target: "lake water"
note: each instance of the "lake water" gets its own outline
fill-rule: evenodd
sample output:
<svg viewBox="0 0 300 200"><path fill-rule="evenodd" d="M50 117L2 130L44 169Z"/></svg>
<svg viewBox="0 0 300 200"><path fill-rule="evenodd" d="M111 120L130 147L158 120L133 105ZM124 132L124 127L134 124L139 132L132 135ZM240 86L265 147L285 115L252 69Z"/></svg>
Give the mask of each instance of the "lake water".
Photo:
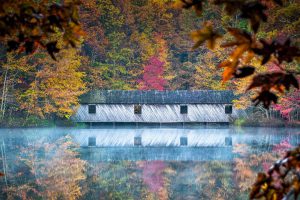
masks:
<svg viewBox="0 0 300 200"><path fill-rule="evenodd" d="M0 129L0 171L6 175L0 178L1 190L0 199L121 199L134 199L138 200L151 199L165 200L170 199L182 199L186 200L201 199L248 199L249 189L256 177L257 172L266 170L290 148L297 145L300 141L300 129L272 128L230 128L222 127L174 128L131 128L127 127L82 129L66 128L36 129Z"/></svg>

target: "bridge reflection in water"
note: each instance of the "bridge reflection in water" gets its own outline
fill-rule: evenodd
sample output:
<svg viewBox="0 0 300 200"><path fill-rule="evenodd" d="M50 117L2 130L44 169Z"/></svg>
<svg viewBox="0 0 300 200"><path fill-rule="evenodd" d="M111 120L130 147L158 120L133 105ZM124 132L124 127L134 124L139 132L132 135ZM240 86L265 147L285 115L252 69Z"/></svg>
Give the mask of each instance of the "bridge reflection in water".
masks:
<svg viewBox="0 0 300 200"><path fill-rule="evenodd" d="M236 144L247 144L251 146L259 146L265 149L271 149L273 145L279 143L288 136L293 144L298 144L299 138L299 134L289 134L289 130L273 129L253 129L249 128L245 131L240 129L220 128L178 129L155 129L91 129L77 130L71 133L76 141L82 147L81 152L84 158L92 162L103 161L126 160L153 160L176 161L194 161L217 160L231 160L235 157L232 151L232 146Z"/></svg>
<svg viewBox="0 0 300 200"><path fill-rule="evenodd" d="M297 145L299 142L299 134L295 134L298 129L249 128L243 129L223 127L211 128L200 127L187 129L179 128L120 128L116 129L112 128L92 129L57 128L51 129L0 129L0 139L8 152L14 150L14 146L30 146L36 143L51 143L62 136L71 135L74 142L80 145L81 158L94 162L101 161L128 160L134 161L139 160L154 160L177 161L184 161L225 160L231 160L235 157L231 148L236 144L247 144L251 146L259 146L265 150L271 149L274 144L278 144L284 139L288 137L292 145Z"/></svg>
<svg viewBox="0 0 300 200"><path fill-rule="evenodd" d="M13 199L21 199L25 193L29 199L52 199L54 194L57 199L71 199L66 195L72 193L72 187L82 194L78 199L147 199L145 195L152 195L153 199L172 199L177 200L188 199L192 200L201 199L220 199L217 195L222 194L223 199L248 199L248 190L241 190L240 185L248 189L255 180L249 179L239 179L241 173L246 172L253 175L252 177L270 163L277 159L272 153L275 144L282 144L282 141L288 141L284 147L296 146L299 142L299 129L247 128L243 129L226 127L206 127L193 128L130 128L126 127L114 128L81 129L69 128L34 129L0 129L0 169L5 175L0 181L0 199L7 199L7 195L11 195ZM164 198L155 198L160 196L164 193ZM32 190L40 192L35 195ZM264 157L265 152L268 158Z"/></svg>

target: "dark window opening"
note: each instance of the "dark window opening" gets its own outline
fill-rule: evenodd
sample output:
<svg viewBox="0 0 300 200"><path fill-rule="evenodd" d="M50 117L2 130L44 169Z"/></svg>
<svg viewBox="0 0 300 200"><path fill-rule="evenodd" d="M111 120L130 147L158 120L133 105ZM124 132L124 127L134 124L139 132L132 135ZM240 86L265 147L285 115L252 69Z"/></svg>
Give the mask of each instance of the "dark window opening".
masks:
<svg viewBox="0 0 300 200"><path fill-rule="evenodd" d="M180 108L180 113L183 114L187 114L188 112L188 106L186 105L181 105Z"/></svg>
<svg viewBox="0 0 300 200"><path fill-rule="evenodd" d="M140 137L134 137L134 146L141 146L142 144L142 138Z"/></svg>
<svg viewBox="0 0 300 200"><path fill-rule="evenodd" d="M134 114L142 114L142 106L140 105L135 105L134 108Z"/></svg>
<svg viewBox="0 0 300 200"><path fill-rule="evenodd" d="M88 113L91 114L96 114L96 105L88 105Z"/></svg>
<svg viewBox="0 0 300 200"><path fill-rule="evenodd" d="M88 146L96 146L96 137L89 137L88 140Z"/></svg>
<svg viewBox="0 0 300 200"><path fill-rule="evenodd" d="M226 105L225 108L225 114L232 114L232 105Z"/></svg>
<svg viewBox="0 0 300 200"><path fill-rule="evenodd" d="M188 145L188 141L187 137L181 137L180 140L180 146L187 146Z"/></svg>
<svg viewBox="0 0 300 200"><path fill-rule="evenodd" d="M225 137L225 145L228 146L232 146L232 137Z"/></svg>

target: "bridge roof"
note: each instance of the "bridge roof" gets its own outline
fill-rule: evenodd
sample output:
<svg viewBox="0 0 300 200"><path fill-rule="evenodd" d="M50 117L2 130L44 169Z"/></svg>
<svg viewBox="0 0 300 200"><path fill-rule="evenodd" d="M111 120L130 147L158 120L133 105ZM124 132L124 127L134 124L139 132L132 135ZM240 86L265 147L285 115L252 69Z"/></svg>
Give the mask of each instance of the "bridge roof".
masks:
<svg viewBox="0 0 300 200"><path fill-rule="evenodd" d="M122 90L94 90L85 94L80 97L80 102L83 104L231 104L233 99L234 99L234 95L232 91L202 90L192 90L194 91L187 90L165 91L157 91L153 90L149 91L142 91L134 90L130 91Z"/></svg>

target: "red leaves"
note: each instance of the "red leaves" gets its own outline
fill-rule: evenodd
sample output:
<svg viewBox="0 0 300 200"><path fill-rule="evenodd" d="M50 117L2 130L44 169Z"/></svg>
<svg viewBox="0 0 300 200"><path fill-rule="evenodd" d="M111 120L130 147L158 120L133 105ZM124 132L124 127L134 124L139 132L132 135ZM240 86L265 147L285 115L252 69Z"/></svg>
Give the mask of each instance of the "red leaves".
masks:
<svg viewBox="0 0 300 200"><path fill-rule="evenodd" d="M228 59L222 62L219 66L225 68L223 75L223 81L228 81L231 77L239 78L243 78L251 75L255 72L255 67L249 66L239 68L239 61L245 52L255 53L259 55L263 56L262 64L266 63L270 60L272 55L277 59L279 63L284 62L282 61L291 62L300 55L299 49L297 47L291 46L290 41L291 40L287 40L282 44L275 40L271 43L269 43L265 40L260 40L262 48L257 48L257 44L252 38L250 34L244 31L238 30L240 29L229 28L228 32L235 37L235 41L228 42L222 45L222 47L227 47L236 46ZM252 82L248 89L249 90L257 87L261 87L261 91L255 99L252 99L256 106L261 102L263 103L264 107L268 108L272 103L277 103L277 95L273 93L269 90L274 89L282 93L286 90L289 90L292 85L296 88L300 88L298 82L295 76L291 73L277 72L278 73L261 74L254 77Z"/></svg>
<svg viewBox="0 0 300 200"><path fill-rule="evenodd" d="M142 80L139 81L140 87L139 85L139 89L144 90L164 90L164 88L167 82L166 81L163 76L164 72L164 62L162 62L156 57L151 57L149 60L148 65L145 65L144 68L144 72Z"/></svg>

